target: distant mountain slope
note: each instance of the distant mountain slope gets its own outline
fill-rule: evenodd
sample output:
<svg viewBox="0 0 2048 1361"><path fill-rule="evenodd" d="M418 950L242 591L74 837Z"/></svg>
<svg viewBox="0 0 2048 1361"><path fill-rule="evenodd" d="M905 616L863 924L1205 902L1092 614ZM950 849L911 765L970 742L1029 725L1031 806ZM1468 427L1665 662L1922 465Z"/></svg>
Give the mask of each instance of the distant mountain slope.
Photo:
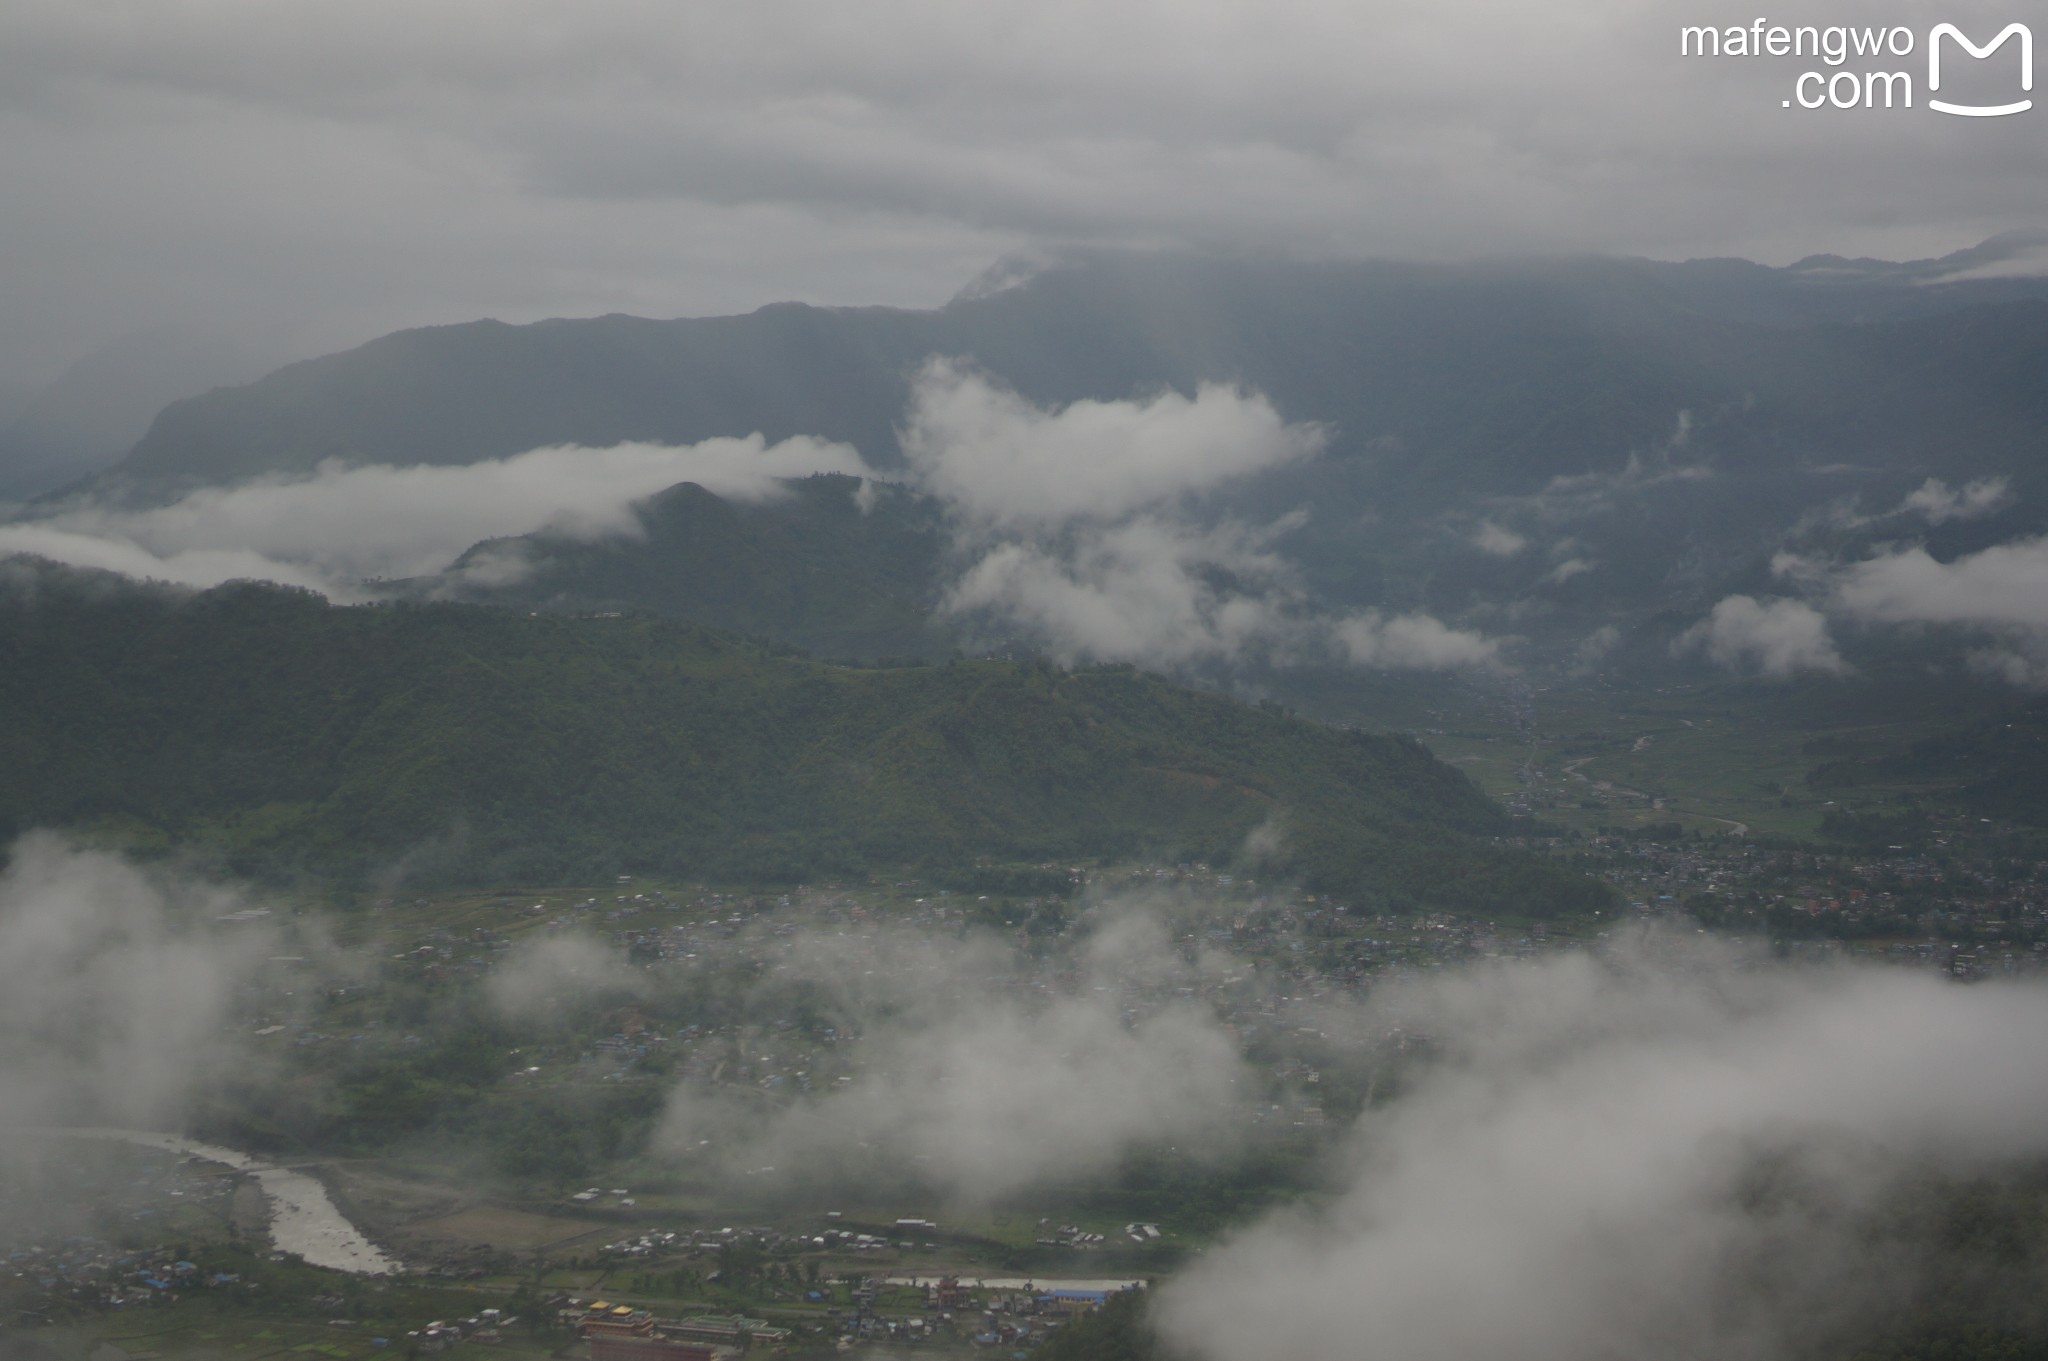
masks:
<svg viewBox="0 0 2048 1361"><path fill-rule="evenodd" d="M243 873L371 875L401 867L422 877L579 879L633 868L724 876L809 877L907 865L965 868L980 856L1029 861L1145 852L1229 860L1255 826L1278 826L1286 849L1274 870L1365 899L1545 911L1603 901L1598 886L1474 838L1504 830L1502 815L1466 780L1405 739L1337 731L1116 668L1071 674L1032 665L989 662L867 670L820 665L696 627L645 620L536 617L462 606L335 607L304 593L247 585L187 596L19 562L0 593L0 824L99 827L142 841L207 850Z"/></svg>
<svg viewBox="0 0 2048 1361"><path fill-rule="evenodd" d="M744 316L654 322L621 315L516 327L490 321L396 333L361 348L297 364L243 387L173 403L112 478L140 492L312 467L319 462L462 463L561 442L690 441L760 431L772 439L806 432L855 444L873 462L894 463L897 424L911 368L930 353L967 355L1042 403L1241 381L1271 394L1286 415L1335 426L1340 453L1375 443L1385 460L1431 480L1469 476L1474 457L1495 473L1499 490L1535 487L1554 474L1621 465L1629 451L1665 438L1678 409L1798 394L1817 365L1832 388L1893 399L1887 358L1844 342L1825 323L1912 322L1965 307L2048 295L2048 280L1996 280L1932 287L1882 272L1777 269L1724 260L1673 266L1629 259L1422 267L1408 264L1287 264L1183 257L1092 257L931 312L779 304ZM1386 460L1387 440L1399 441L1405 457Z"/></svg>
<svg viewBox="0 0 2048 1361"><path fill-rule="evenodd" d="M828 310L785 304L740 317L660 322L618 315L517 327L486 321L400 332L346 352L289 366L245 387L169 405L111 479L113 485L146 490L235 481L271 471L305 471L330 458L352 463L460 464L553 444L610 445L625 441L688 443L719 435L823 435L869 449L886 447L902 409L903 363L919 354L919 315L880 309Z"/></svg>
<svg viewBox="0 0 2048 1361"><path fill-rule="evenodd" d="M19 409L0 422L0 502L33 498L103 470L125 457L166 403L228 383L243 383L260 376L279 361L275 349L265 349L257 337L178 329L139 333L115 341L78 360L51 383L23 399Z"/></svg>
<svg viewBox="0 0 2048 1361"><path fill-rule="evenodd" d="M2048 699L2035 698L1970 722L1959 722L1953 730L1915 742L1904 751L1835 762L1816 768L1808 779L1817 789L1832 790L1865 782L1898 781L1944 791L1973 812L2034 827L2048 827Z"/></svg>
<svg viewBox="0 0 2048 1361"><path fill-rule="evenodd" d="M937 511L930 503L905 493L883 493L864 507L858 500L860 480L836 474L791 481L789 497L758 504L725 500L693 484L682 484L640 505L641 535L593 540L546 533L479 544L442 576L408 584L417 595L445 591L458 581L466 600L518 608L576 612L637 611L766 636L832 659L944 654L952 639L930 620L944 547ZM479 585L470 578L481 563L516 563L503 584Z"/></svg>

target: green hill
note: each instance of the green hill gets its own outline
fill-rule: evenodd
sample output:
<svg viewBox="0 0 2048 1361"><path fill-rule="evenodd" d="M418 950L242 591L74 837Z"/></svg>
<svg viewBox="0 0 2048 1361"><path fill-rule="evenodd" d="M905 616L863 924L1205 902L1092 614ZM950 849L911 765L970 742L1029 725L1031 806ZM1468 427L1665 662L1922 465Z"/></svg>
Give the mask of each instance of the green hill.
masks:
<svg viewBox="0 0 2048 1361"><path fill-rule="evenodd" d="M464 600L519 609L578 612L637 611L772 638L829 658L933 656L951 651L951 636L932 617L944 540L938 509L928 500L900 490L884 493L865 510L855 501L860 479L840 475L820 475L788 482L789 496L757 504L724 499L688 482L649 498L638 507L639 535L592 539L546 533L478 544L442 575L404 584L408 593L424 597L446 593L455 582ZM482 587L464 581L464 570L473 559L511 549L529 568L512 583Z"/></svg>
<svg viewBox="0 0 2048 1361"><path fill-rule="evenodd" d="M1886 750L1823 764L1810 773L1809 784L1829 792L1865 786L1901 785L1916 793L1953 802L1973 813L2038 828L2048 826L2048 700L2036 698L2002 707L1984 706L1989 713L1913 742L1903 750ZM1872 836L1887 825L1882 817L1873 820L1867 809L1863 817Z"/></svg>
<svg viewBox="0 0 2048 1361"><path fill-rule="evenodd" d="M1272 870L1363 899L1544 913L1602 901L1603 889L1480 839L1506 829L1502 815L1466 780L1407 739L1340 731L1116 667L1070 674L1038 663L980 662L865 669L827 665L698 626L641 618L531 616L458 605L333 606L307 593L240 583L195 596L17 562L0 610L0 832L44 825L105 829L144 844L193 848L239 874L367 878L400 869L423 881L576 880L623 870L788 880L903 866L962 871L982 857L1009 862L1154 854L1231 863L1250 830L1278 817L1285 846Z"/></svg>

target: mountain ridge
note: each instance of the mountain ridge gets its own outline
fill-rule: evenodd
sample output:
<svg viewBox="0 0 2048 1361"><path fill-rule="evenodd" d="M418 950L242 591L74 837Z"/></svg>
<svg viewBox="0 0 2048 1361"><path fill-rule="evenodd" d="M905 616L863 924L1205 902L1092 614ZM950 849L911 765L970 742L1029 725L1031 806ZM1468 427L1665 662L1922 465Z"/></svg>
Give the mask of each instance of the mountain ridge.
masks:
<svg viewBox="0 0 2048 1361"><path fill-rule="evenodd" d="M1464 777L1406 738L1340 731L1117 667L1067 672L1038 663L981 662L865 669L825 665L731 634L651 619L543 617L453 604L335 606L308 592L244 583L191 594L17 560L0 590L0 706L17 717L0 736L0 827L69 826L143 849L201 855L238 874L351 882L393 877L470 883L511 876L570 883L629 870L782 881L918 867L963 873L982 857L1014 863L1157 854L1243 863L1377 903L1499 904L1507 894L1528 912L1556 912L1606 901L1599 885L1487 841L1509 830L1505 817ZM1276 858L1247 850L1251 831L1271 825L1286 848Z"/></svg>
<svg viewBox="0 0 2048 1361"><path fill-rule="evenodd" d="M1491 374L1572 376L1573 362L1524 369L1534 341L1577 348L1564 358L1642 368L1645 337L1663 346L1690 325L1714 351L1731 343L1710 333L1721 322L1774 331L1947 312L1981 303L2048 296L2048 280L1989 280L1950 285L1800 281L1795 271L1748 265L1731 289L1727 263L1591 259L1456 267L1373 263L1323 266L1169 258L1087 257L992 294L926 310L775 303L738 316L655 320L618 314L513 325L491 319L397 332L351 350L289 365L255 382L171 403L105 484L141 490L308 469L325 458L402 464L476 461L555 443L689 442L717 436L809 434L852 443L880 469L898 466L895 431L913 367L930 354L964 354L1035 402L1062 403L1220 380L1265 390L1289 418L1335 421L1341 454L1386 432L1320 395L1380 362L1408 371L1483 360L1466 382ZM1650 425L1629 421L1611 431L1610 459L1651 438L1695 392L1658 392Z"/></svg>
<svg viewBox="0 0 2048 1361"><path fill-rule="evenodd" d="M305 476L322 463L459 464L549 445L685 444L720 436L812 436L851 444L882 478L915 480L899 445L919 367L932 355L957 356L1044 412L1081 400L1124 402L1219 382L1262 395L1285 421L1315 423L1328 434L1324 454L1242 478L1204 497L1199 523L1264 525L1315 609L1425 614L1469 630L1515 638L1519 657L1567 668L1615 628L1610 657L1670 669L1673 644L1729 595L1787 596L1777 563L1822 547L1847 562L1914 535L1955 546L2048 531L2048 471L2037 436L2048 415L2048 278L1942 279L2018 259L2033 239L2012 237L1937 260L1885 266L1579 258L1470 264L1310 263L1168 255L1080 255L928 311L777 304L731 318L479 322L404 332L166 408L126 462L74 494L72 505L153 506L205 485ZM842 541L829 569L881 592L853 610L871 621L841 630L786 596L771 603L670 535L581 547L547 531L522 537L552 584L477 593L513 608L646 608L783 638L836 656L943 652L928 609L949 585L943 570L917 586L901 571L903 543ZM1896 511L1929 480L2005 488L1968 521L1903 521ZM708 538L787 586L770 546L790 547L787 527L748 511Z"/></svg>

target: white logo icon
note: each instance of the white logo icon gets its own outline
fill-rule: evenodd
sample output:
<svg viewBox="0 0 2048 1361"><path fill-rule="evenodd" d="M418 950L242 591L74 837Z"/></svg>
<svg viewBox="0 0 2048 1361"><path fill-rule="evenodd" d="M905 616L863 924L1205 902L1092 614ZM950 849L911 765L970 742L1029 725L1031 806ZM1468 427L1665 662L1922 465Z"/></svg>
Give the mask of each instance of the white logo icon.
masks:
<svg viewBox="0 0 2048 1361"><path fill-rule="evenodd" d="M1951 23L1938 24L1930 33L1928 58L1929 62L1928 89L1930 93L1940 89L1941 40L1945 36L1952 38L1975 59L1987 58L2010 38L2018 35L2021 55L2021 88L2030 92L2032 87L2033 57L2031 32L2025 25L2015 22L2007 26L1989 43L1981 47L1973 42ZM1958 105L1930 98L1927 107L1948 114L1978 117L2000 116L2022 112L2033 107L2030 99L1998 106Z"/></svg>

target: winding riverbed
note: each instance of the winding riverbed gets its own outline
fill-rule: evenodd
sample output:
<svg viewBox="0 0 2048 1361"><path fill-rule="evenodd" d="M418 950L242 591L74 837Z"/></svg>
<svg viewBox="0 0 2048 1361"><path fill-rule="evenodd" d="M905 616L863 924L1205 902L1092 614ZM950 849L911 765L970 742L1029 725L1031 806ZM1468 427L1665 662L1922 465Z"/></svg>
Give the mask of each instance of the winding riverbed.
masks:
<svg viewBox="0 0 2048 1361"><path fill-rule="evenodd" d="M377 1248L339 1211L320 1182L308 1174L268 1164L238 1151L162 1133L106 1128L73 1128L51 1132L73 1137L111 1139L195 1157L250 1173L264 1192L270 1208L270 1236L276 1249L294 1254L313 1265L364 1275L387 1275L404 1270L401 1264Z"/></svg>

